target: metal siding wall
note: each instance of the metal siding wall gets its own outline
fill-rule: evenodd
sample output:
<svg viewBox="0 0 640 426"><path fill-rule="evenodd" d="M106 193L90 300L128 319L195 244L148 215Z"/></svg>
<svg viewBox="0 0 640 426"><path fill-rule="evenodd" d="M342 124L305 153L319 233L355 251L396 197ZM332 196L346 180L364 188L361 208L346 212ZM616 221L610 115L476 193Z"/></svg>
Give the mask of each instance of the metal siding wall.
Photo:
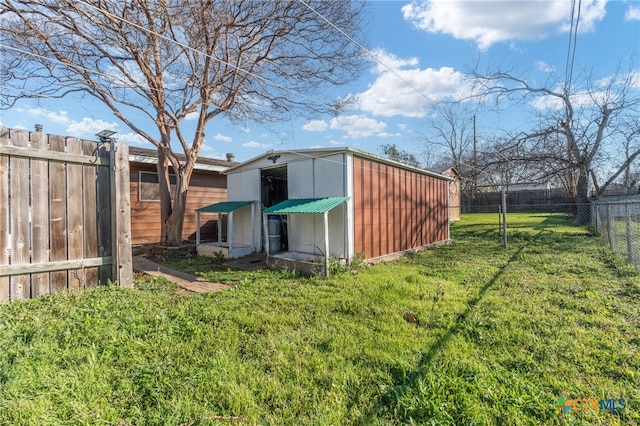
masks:
<svg viewBox="0 0 640 426"><path fill-rule="evenodd" d="M353 160L353 198L352 202L353 208L354 230L354 253L362 253L364 250L363 244L364 240L363 235L363 198L364 200L362 185L363 187L363 182L361 170L361 160L356 157Z"/></svg>
<svg viewBox="0 0 640 426"><path fill-rule="evenodd" d="M343 196L347 196L344 186L344 158L342 154L337 154L331 156L316 158L314 167L315 173L315 178L314 182L315 188L315 197Z"/></svg>
<svg viewBox="0 0 640 426"><path fill-rule="evenodd" d="M400 211L398 207L400 206L400 177L397 169L394 169L392 174L393 182L393 189L394 193L393 202L393 211L394 225L392 238L392 242L393 252L396 252L400 250L400 245L399 240L397 237L400 231L401 227L401 220Z"/></svg>
<svg viewBox="0 0 640 426"><path fill-rule="evenodd" d="M380 256L381 237L380 234L380 197L381 187L380 164L371 162L372 178L372 233L372 253L374 257Z"/></svg>
<svg viewBox="0 0 640 426"><path fill-rule="evenodd" d="M302 161L298 161L287 164L287 184L288 198L313 198L317 196L315 193L314 176L314 168L313 159L309 159Z"/></svg>
<svg viewBox="0 0 640 426"><path fill-rule="evenodd" d="M314 164L313 169L315 174L314 183L315 190L314 191L314 197L346 196L344 177L344 157L341 153L335 155L327 156L314 159ZM329 212L329 233L330 253L336 257L346 257L348 251L345 245L345 234L347 231L347 225L345 222L345 206L340 206ZM315 222L315 229L316 247L324 247L323 216L317 216Z"/></svg>
<svg viewBox="0 0 640 426"><path fill-rule="evenodd" d="M448 209L446 197L448 189L447 182L440 179L354 156L354 209L355 239L354 244L356 253L364 252L367 259L447 240L447 225Z"/></svg>
<svg viewBox="0 0 640 426"><path fill-rule="evenodd" d="M363 184L364 191L363 203L364 223L364 249L368 257L373 257L372 234L372 211L373 203L372 194L374 190L371 162L366 160L362 162L364 185Z"/></svg>
<svg viewBox="0 0 640 426"><path fill-rule="evenodd" d="M261 201L260 186L260 169L252 169L237 172L227 175L228 201L243 201L254 200ZM257 251L262 249L262 242L263 236L261 223L260 204L256 205L254 229L250 230L250 211L248 208L246 213L235 212L234 216L234 238L238 243L243 242L249 244L252 239L251 231L253 233L254 247Z"/></svg>
<svg viewBox="0 0 640 426"><path fill-rule="evenodd" d="M392 240L393 218L392 213L393 209L391 168L387 165L383 165L384 169L384 182L385 188L382 194L383 206L383 211L382 216L383 220L382 227L380 231L383 241L382 248L382 252L387 253L392 252Z"/></svg>

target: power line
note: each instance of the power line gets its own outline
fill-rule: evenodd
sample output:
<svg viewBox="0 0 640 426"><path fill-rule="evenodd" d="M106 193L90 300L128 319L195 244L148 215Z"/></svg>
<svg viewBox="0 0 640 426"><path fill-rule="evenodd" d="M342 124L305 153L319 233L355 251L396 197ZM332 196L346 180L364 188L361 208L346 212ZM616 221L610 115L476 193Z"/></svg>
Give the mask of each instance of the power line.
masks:
<svg viewBox="0 0 640 426"><path fill-rule="evenodd" d="M368 49L362 45L356 40L341 29L328 19L325 17L303 0L297 0L317 15L350 41L384 67L418 94L430 102L433 101L423 93L416 88L409 82L397 73L397 72L382 61L372 52Z"/></svg>
<svg viewBox="0 0 640 426"><path fill-rule="evenodd" d="M258 79L271 86L297 95L315 104L331 108L332 106L326 103L319 102L293 89L280 85L273 81L239 67L194 48L143 26L123 17L114 14L100 7L83 0L78 0L78 2L103 14L111 19L120 21L149 34L174 44L182 48L211 59L254 78ZM305 6L351 42L385 68L401 81L409 87L416 93L428 101L432 101L428 97L400 75L383 61L378 58L374 53L358 42L344 31L303 0L298 0ZM123 77L101 72L83 67L77 64L73 64L77 69L117 81L120 80L124 86L131 85ZM0 44L0 47L13 50L24 54L31 55L40 59L59 63L65 66L70 66L59 59L42 56L38 54L13 47ZM231 109L215 106L231 113ZM49 98L56 98L52 96L40 95L40 97ZM243 114L244 117L251 118L249 115ZM161 90L157 89L149 87L150 90Z"/></svg>
<svg viewBox="0 0 640 426"><path fill-rule="evenodd" d="M184 49L203 56L209 59L216 61L245 74L260 80L276 88L293 93L315 104L325 106L329 106L331 105L319 102L295 90L278 84L268 79L223 60L201 51L186 44L178 41L173 38L169 37L131 21L123 17L114 14L97 6L95 6L83 0L78 0L78 2L96 10L109 17L109 18L118 20L156 37L174 44Z"/></svg>
<svg viewBox="0 0 640 426"><path fill-rule="evenodd" d="M572 0L571 13L571 18L569 36L567 55L565 69L565 94L568 95L572 82L572 77L575 59L577 40L578 31L581 9L581 0L578 0L577 13L576 12L576 0Z"/></svg>
<svg viewBox="0 0 640 426"><path fill-rule="evenodd" d="M327 107L332 108L332 105L320 102L293 89L286 87L266 78L208 54L181 42L145 27L121 16L116 15L100 7L83 0L78 0L78 2L103 14L113 20L117 20L123 22L149 34L174 44L182 48L216 61L245 74L260 80L267 84L279 89L293 93L302 98L315 104ZM428 101L432 101L428 97L400 75L392 68L382 61L373 53L303 0L299 0L302 4L310 10L372 58L418 94ZM122 81L124 85L129 85L122 76L113 75L93 70L74 64L76 68L96 75ZM38 54L2 44L0 45L2 47L39 58L60 63L68 67L69 65L60 60L46 57ZM160 90L149 87L150 90ZM220 108L229 111L228 109Z"/></svg>

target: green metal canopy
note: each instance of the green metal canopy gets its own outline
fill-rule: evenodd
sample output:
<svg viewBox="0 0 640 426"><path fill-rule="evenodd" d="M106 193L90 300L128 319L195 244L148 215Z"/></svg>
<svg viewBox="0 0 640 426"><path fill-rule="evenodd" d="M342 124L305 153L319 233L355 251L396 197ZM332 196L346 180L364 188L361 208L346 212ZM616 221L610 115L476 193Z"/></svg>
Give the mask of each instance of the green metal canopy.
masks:
<svg viewBox="0 0 640 426"><path fill-rule="evenodd" d="M348 200L350 197L325 197L323 198L289 199L268 208L263 211L264 214L322 214L329 211Z"/></svg>
<svg viewBox="0 0 640 426"><path fill-rule="evenodd" d="M196 212L222 213L228 213L253 203L253 201L226 201L212 204L207 206L196 209Z"/></svg>

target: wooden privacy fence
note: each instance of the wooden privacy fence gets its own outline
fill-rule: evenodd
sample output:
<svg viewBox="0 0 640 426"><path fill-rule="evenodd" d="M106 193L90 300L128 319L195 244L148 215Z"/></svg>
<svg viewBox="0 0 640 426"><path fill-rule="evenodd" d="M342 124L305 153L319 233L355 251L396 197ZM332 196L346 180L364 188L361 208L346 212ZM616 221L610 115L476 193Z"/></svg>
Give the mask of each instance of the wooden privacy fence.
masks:
<svg viewBox="0 0 640 426"><path fill-rule="evenodd" d="M132 265L130 241L130 198L128 160L128 146L110 142L102 143L20 130L11 130L0 126L0 302L31 298L59 291L86 288L113 281L125 286L132 286Z"/></svg>

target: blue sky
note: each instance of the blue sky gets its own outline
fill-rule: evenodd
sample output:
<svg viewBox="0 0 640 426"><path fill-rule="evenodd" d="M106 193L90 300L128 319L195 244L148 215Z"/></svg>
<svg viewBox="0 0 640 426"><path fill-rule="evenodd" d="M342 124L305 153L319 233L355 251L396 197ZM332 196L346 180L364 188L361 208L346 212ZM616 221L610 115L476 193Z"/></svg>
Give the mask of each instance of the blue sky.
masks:
<svg viewBox="0 0 640 426"><path fill-rule="evenodd" d="M278 150L341 146L347 146L378 154L382 144L393 144L420 157L425 150L434 151L439 148L421 143L417 135L427 133L426 120L436 103L470 95L470 89L463 77L477 63L482 67L504 65L511 67L532 82L545 82L553 75L563 82L569 39L571 1L535 1L433 0L429 1L372 1L367 4L371 15L366 35L366 49L376 57L358 80L347 87L336 88L335 97L358 96L352 108L337 117L321 117L311 120L293 116L289 121L265 127L255 124L234 127L223 120L213 120L206 129L206 141L200 156L224 158L226 152L234 152L238 161L247 160L271 149ZM583 0L576 48L574 77L584 68L592 70L594 76L605 79L614 72L620 62L640 53L640 1ZM118 121L104 106L86 97L70 100L23 101L11 110L0 112L0 123L7 127L32 129L35 123L43 124L45 132L92 139L99 130L110 129L118 131L118 139L131 145L152 148ZM508 115L479 115L478 129L480 140L490 140L500 128L527 122L524 112Z"/></svg>

